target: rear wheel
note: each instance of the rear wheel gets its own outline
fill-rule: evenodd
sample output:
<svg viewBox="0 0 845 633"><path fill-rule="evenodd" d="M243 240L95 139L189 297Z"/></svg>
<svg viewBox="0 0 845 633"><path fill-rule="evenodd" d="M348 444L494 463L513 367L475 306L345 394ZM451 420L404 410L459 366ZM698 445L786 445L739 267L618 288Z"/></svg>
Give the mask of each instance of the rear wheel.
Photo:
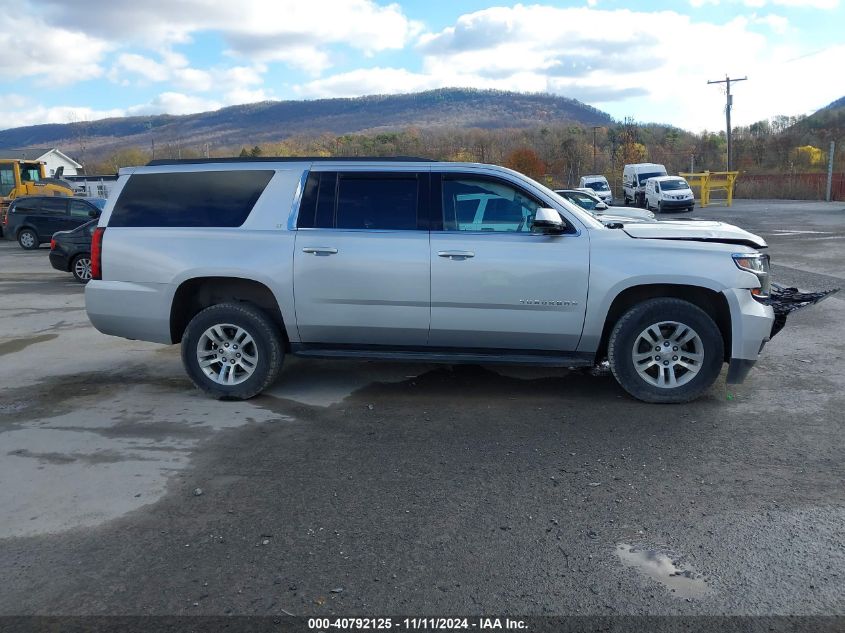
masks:
<svg viewBox="0 0 845 633"><path fill-rule="evenodd" d="M724 359L723 340L720 330L711 317L700 308L684 300L672 298L659 298L646 301L633 307L621 317L614 327L608 345L608 358L611 370L619 383L630 395L642 401L656 403L679 403L694 400L708 390L719 375Z"/></svg>
<svg viewBox="0 0 845 633"><path fill-rule="evenodd" d="M36 233L30 229L24 229L19 233L18 238L19 245L26 250L33 250L39 248L39 242Z"/></svg>
<svg viewBox="0 0 845 633"><path fill-rule="evenodd" d="M284 353L278 327L263 311L249 304L237 303L223 303L204 309L191 320L184 334L182 342L182 360L187 373L197 387L215 398L244 400L253 397L271 385L276 379L281 367Z"/></svg>
<svg viewBox="0 0 845 633"><path fill-rule="evenodd" d="M82 254L75 257L71 265L71 271L76 281L77 281L86 285L91 278L91 260L89 254Z"/></svg>

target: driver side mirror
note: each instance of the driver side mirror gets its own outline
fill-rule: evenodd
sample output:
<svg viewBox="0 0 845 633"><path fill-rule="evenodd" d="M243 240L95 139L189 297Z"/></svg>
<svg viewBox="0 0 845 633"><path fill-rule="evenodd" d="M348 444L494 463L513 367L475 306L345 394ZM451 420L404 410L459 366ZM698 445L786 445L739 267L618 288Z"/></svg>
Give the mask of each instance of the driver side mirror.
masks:
<svg viewBox="0 0 845 633"><path fill-rule="evenodd" d="M597 211L605 211L609 208L607 204L603 202L598 202L595 206L594 210Z"/></svg>
<svg viewBox="0 0 845 633"><path fill-rule="evenodd" d="M89 210L88 215L89 218L98 218L100 215L101 214L97 211L93 210Z"/></svg>
<svg viewBox="0 0 845 633"><path fill-rule="evenodd" d="M561 233L565 230L566 226L559 213L555 210L551 208L539 208L536 213L532 227L532 231L543 233Z"/></svg>

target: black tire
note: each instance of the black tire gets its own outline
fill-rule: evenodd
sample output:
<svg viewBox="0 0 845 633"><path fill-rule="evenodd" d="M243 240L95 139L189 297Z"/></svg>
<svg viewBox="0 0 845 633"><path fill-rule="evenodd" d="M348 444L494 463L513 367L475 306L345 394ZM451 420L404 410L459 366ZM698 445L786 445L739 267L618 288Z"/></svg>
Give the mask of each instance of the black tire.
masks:
<svg viewBox="0 0 845 633"><path fill-rule="evenodd" d="M612 373L621 387L637 400L653 403L680 403L692 401L700 396L711 387L720 373L724 359L723 337L718 327L711 317L700 308L684 300L673 298L657 298L642 302L628 310L615 324L608 343L608 359ZM681 323L695 331L703 347L703 359L698 370L686 383L676 387L662 387L652 384L642 377L635 366L634 359L635 347L641 334L651 325L670 321ZM658 364L655 371L663 372Z"/></svg>
<svg viewBox="0 0 845 633"><path fill-rule="evenodd" d="M181 349L183 364L188 375L198 388L214 398L221 399L243 400L248 399L260 393L272 384L277 378L282 365L284 353L281 334L277 325L260 309L250 304L242 303L222 303L207 308L198 313L189 323L183 336ZM252 339L257 357L252 374L242 382L230 385L221 384L210 378L200 366L197 349L201 338L207 330L216 325L229 325L245 330ZM216 371L216 363L210 371Z"/></svg>
<svg viewBox="0 0 845 633"><path fill-rule="evenodd" d="M86 285L91 278L91 264L90 255L86 253L75 256L70 265L70 271L76 281Z"/></svg>
<svg viewBox="0 0 845 633"><path fill-rule="evenodd" d="M659 214L662 214L663 212L663 208L662 203L658 202L658 204L656 208L656 212Z"/></svg>
<svg viewBox="0 0 845 633"><path fill-rule="evenodd" d="M629 198L626 196L624 196L624 206L629 206Z"/></svg>
<svg viewBox="0 0 845 633"><path fill-rule="evenodd" d="M38 249L40 245L37 234L32 229L24 229L19 232L17 240L21 248L25 250L33 250Z"/></svg>

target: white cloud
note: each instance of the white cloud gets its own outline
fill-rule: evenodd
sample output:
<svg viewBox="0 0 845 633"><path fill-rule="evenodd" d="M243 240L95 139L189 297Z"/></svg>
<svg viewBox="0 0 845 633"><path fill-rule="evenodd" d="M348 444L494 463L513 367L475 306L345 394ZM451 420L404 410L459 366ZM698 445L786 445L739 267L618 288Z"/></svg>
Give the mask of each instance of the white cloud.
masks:
<svg viewBox="0 0 845 633"><path fill-rule="evenodd" d="M127 73L133 74L152 82L158 82L170 80L171 74L171 69L166 65L155 61L149 58L136 54L125 53L119 55L115 63L109 73L109 77L115 80L122 77Z"/></svg>
<svg viewBox="0 0 845 633"><path fill-rule="evenodd" d="M311 72L320 72L332 63L324 48L333 45L344 45L367 54L403 47L422 30L420 24L407 18L398 4L383 5L371 0L278 0L270 3L265 0L181 0L177 3L170 0L77 0L72 3L61 0L41 0L49 9L43 13L57 24L65 24L108 40L145 46L154 41L159 48L189 41L197 33L212 31L220 33L226 41L231 53L256 61L281 61Z"/></svg>
<svg viewBox="0 0 845 633"><path fill-rule="evenodd" d="M45 106L33 103L31 99L17 94L0 95L0 129L47 123L67 123L123 116L127 113L122 109L111 109L99 110L83 106Z"/></svg>
<svg viewBox="0 0 845 633"><path fill-rule="evenodd" d="M725 1L743 5L752 8L762 8L769 4L777 6L808 9L826 10L830 10L838 8L840 4L840 0L725 0ZM689 0L689 4L697 9L707 5L719 5L722 0Z"/></svg>
<svg viewBox="0 0 845 633"><path fill-rule="evenodd" d="M782 35L786 33L789 29L790 23L788 19L783 16L771 14L763 16L759 16L755 15L751 16L751 21L756 24L763 24L769 27L775 34Z"/></svg>
<svg viewBox="0 0 845 633"><path fill-rule="evenodd" d="M11 11L4 11L2 26L0 30L0 78L19 81L28 77L38 77L42 82L54 85L64 85L101 76L104 72L100 64L105 53L113 47L106 40L87 35L83 32L50 25L37 18L26 15L17 15Z"/></svg>
<svg viewBox="0 0 845 633"><path fill-rule="evenodd" d="M220 109L224 104L219 101L182 93L169 91L160 94L147 104L133 106L127 109L127 115L148 115L165 113L179 115Z"/></svg>
<svg viewBox="0 0 845 633"><path fill-rule="evenodd" d="M722 24L707 23L672 11L648 12L516 5L512 7L496 7L460 16L450 28L420 36L417 48L422 57L422 71L380 67L360 69L312 80L294 88L303 97L355 96L363 94L408 92L439 87L460 86L522 91L545 91L576 98L607 110L619 118L634 113L640 120L670 122L689 129L720 129L723 124L724 93L706 82L724 75L748 75L750 81L737 85L734 118L739 125L779 114L805 112L841 96L841 87L825 79L837 54L843 55L843 49L834 47L811 60L788 61L800 56L799 51L782 47L751 27L762 23L778 34L788 28L788 20L777 15L739 17ZM783 77L787 73L794 88L783 91ZM702 63L701 51L707 51L706 63ZM713 45L730 41L730 46ZM820 63L822 56L832 62ZM617 34L610 39L604 33Z"/></svg>
<svg viewBox="0 0 845 633"><path fill-rule="evenodd" d="M318 79L294 88L298 95L307 98L359 96L363 94L395 94L419 91L439 86L436 79L430 76L414 73L404 69L378 68L359 69L322 79Z"/></svg>
<svg viewBox="0 0 845 633"><path fill-rule="evenodd" d="M262 73L266 71L266 66L262 64L252 66L216 67L208 69L198 69L187 66L188 62L184 56L170 51L162 51L160 62L141 55L127 53L119 55L108 74L109 79L120 84L127 81L127 77L133 77L142 84L168 82L174 87L184 92L197 93L207 92L213 89L236 91L263 83Z"/></svg>

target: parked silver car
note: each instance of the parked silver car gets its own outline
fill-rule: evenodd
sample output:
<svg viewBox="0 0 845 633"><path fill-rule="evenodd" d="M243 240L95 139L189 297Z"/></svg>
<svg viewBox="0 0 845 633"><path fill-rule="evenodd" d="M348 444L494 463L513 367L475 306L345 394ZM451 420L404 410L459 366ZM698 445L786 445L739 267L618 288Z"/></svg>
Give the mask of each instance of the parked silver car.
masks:
<svg viewBox="0 0 845 633"><path fill-rule="evenodd" d="M215 397L248 398L268 387L277 377L285 354L330 358L370 358L457 363L510 363L588 367L606 359L619 384L634 397L651 402L681 402L696 398L710 387L727 361L729 383L743 380L772 332L774 312L766 302L770 284L765 241L739 228L716 222L671 222L605 225L535 181L500 166L415 160L299 159L158 161L145 167L124 169L103 213L92 244L92 281L86 286L86 308L93 325L107 334L182 346L183 365L196 385Z"/></svg>
<svg viewBox="0 0 845 633"><path fill-rule="evenodd" d="M581 187L576 189L559 189L554 191L560 196L592 214L604 223L616 222L656 221L656 216L651 210L628 207L609 206L597 195L591 191L587 191Z"/></svg>

